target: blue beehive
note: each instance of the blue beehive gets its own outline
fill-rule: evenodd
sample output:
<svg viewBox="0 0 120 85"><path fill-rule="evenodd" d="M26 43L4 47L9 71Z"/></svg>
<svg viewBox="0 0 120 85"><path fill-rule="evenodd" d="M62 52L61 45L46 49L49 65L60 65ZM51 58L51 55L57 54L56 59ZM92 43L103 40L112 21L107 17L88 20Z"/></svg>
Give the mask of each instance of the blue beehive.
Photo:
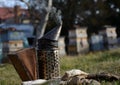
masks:
<svg viewBox="0 0 120 85"><path fill-rule="evenodd" d="M91 49L93 51L97 51L104 50L103 41L103 37L100 35L93 34L90 39Z"/></svg>
<svg viewBox="0 0 120 85"><path fill-rule="evenodd" d="M1 35L1 41L4 42L16 40L22 40L24 38L24 34L23 31L18 31L14 30L16 31L7 30L5 31L3 31Z"/></svg>
<svg viewBox="0 0 120 85"><path fill-rule="evenodd" d="M24 31L17 30L13 30L7 29L8 30L3 30L1 34L1 41L3 45L2 49L3 55L4 56L6 56L9 52L13 52L19 50L23 48L25 48L29 47L29 45L27 41L27 39L24 34Z"/></svg>
<svg viewBox="0 0 120 85"><path fill-rule="evenodd" d="M15 28L17 30L21 31L21 29L24 33L26 38L27 36L27 38L33 36L33 33L34 29L32 25L30 24L9 24L3 23L5 24L0 25L1 28L6 29L11 28Z"/></svg>

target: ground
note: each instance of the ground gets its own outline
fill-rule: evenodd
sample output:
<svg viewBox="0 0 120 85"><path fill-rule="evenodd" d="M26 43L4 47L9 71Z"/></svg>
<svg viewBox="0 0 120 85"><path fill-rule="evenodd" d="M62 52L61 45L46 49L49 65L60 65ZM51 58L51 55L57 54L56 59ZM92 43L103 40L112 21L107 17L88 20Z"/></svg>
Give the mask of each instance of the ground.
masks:
<svg viewBox="0 0 120 85"><path fill-rule="evenodd" d="M120 49L118 49L114 50L101 52L89 53L84 55L74 56L61 56L60 58L61 72L61 76L63 75L65 71L73 69L79 69L86 72L91 73L98 73L103 72L110 73L120 76ZM0 85L21 85L21 80L19 76L16 71L12 65L13 64L1 64L0 67ZM120 82L111 82L113 83L104 81L103 80L102 85L120 85Z"/></svg>

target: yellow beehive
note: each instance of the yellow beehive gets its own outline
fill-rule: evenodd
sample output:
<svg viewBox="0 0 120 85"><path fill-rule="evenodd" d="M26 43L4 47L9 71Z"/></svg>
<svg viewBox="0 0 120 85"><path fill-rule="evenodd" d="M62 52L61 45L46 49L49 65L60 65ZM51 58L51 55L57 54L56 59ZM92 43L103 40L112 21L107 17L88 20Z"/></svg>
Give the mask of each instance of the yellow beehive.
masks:
<svg viewBox="0 0 120 85"><path fill-rule="evenodd" d="M17 40L13 41L3 42L3 54L7 55L9 52L14 52L19 50L23 48L24 46L23 45L23 41L21 40Z"/></svg>

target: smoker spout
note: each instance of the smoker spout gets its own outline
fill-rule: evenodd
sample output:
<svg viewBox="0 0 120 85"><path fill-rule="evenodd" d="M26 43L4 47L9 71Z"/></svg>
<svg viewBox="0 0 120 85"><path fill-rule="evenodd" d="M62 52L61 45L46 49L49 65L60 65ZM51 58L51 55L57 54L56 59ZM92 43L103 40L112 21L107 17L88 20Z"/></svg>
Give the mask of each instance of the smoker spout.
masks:
<svg viewBox="0 0 120 85"><path fill-rule="evenodd" d="M60 25L58 26L57 26L47 33L41 38L43 39L47 39L55 41L58 41L60 35L61 29L62 26Z"/></svg>

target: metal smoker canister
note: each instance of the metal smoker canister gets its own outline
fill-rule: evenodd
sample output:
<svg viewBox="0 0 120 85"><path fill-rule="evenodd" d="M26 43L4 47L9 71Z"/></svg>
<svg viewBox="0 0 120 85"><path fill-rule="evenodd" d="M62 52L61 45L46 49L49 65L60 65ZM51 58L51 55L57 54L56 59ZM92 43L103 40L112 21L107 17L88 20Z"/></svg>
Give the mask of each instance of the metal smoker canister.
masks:
<svg viewBox="0 0 120 85"><path fill-rule="evenodd" d="M53 50L55 51L38 51L38 54L41 54L37 56L39 56L38 60L39 64L39 78L42 79L51 79L57 77L61 76L60 75L60 70L59 57L58 50Z"/></svg>
<svg viewBox="0 0 120 85"><path fill-rule="evenodd" d="M59 35L60 33L61 27L57 27L55 28L46 34L40 39L38 41L38 53L37 51L38 55L37 53L38 58L38 62L39 78L42 79L52 79L56 77L59 77L60 75L60 62L59 57L58 42Z"/></svg>

